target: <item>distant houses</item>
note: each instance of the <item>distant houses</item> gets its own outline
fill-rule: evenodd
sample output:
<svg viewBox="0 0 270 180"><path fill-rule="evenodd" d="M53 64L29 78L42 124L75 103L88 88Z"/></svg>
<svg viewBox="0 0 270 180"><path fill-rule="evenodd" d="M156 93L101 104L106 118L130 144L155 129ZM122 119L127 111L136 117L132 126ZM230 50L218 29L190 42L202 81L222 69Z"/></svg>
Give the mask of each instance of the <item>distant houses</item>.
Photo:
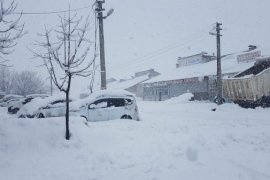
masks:
<svg viewBox="0 0 270 180"><path fill-rule="evenodd" d="M168 72L150 80L143 82L144 92L143 100L160 101L165 100L173 97L178 96L184 93L189 92L194 94L194 98L198 100L213 100L216 95L216 57L215 57L204 52L198 54L182 58L178 58L176 68ZM261 51L253 47L248 50L243 52L230 54L222 57L222 76L231 76L236 74L252 66L256 58L261 56Z"/></svg>
<svg viewBox="0 0 270 180"><path fill-rule="evenodd" d="M137 97L141 97L142 98L144 93L143 91L143 87L142 83L146 81L159 75L161 74L159 73L153 69L150 69L148 70L137 72L131 77L126 79L122 79L118 80L118 81L113 78L111 78L107 80L108 84L107 85L108 89L123 89L133 93L136 94Z"/></svg>
<svg viewBox="0 0 270 180"><path fill-rule="evenodd" d="M185 57L181 58L183 57L178 57L177 63L176 64L176 68L178 68L184 66L192 65L197 64L205 63L213 60L217 58L213 55L210 55L205 52L201 52L201 53Z"/></svg>
<svg viewBox="0 0 270 180"><path fill-rule="evenodd" d="M108 85L108 89L124 89L133 93L144 100L153 101L162 101L189 92L194 94L194 98L198 100L213 100L216 95L216 57L205 52L202 52L197 54L185 57L179 57L176 63L176 67L173 67L167 72L160 74L153 69L137 72L135 74L131 79L123 79L116 81L112 81ZM222 61L222 76L232 76L252 66L258 57L261 57L261 50L254 46L249 46L249 49L245 51L230 54L222 56L221 63Z"/></svg>

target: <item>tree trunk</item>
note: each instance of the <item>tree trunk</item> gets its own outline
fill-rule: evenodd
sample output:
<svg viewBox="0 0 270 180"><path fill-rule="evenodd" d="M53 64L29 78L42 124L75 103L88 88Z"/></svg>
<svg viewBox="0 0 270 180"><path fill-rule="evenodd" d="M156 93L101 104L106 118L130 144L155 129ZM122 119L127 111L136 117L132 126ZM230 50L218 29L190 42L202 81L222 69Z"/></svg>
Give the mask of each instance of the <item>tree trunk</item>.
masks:
<svg viewBox="0 0 270 180"><path fill-rule="evenodd" d="M70 139L69 124L69 91L67 91L66 94L66 112L65 116L66 120L66 135L65 136L66 140L69 140Z"/></svg>
<svg viewBox="0 0 270 180"><path fill-rule="evenodd" d="M69 96L70 90L71 80L71 76L69 75L68 81L68 85L67 89L65 93L66 93L66 116L65 114L66 122L66 133L65 137L67 141L68 140L70 139L69 122Z"/></svg>

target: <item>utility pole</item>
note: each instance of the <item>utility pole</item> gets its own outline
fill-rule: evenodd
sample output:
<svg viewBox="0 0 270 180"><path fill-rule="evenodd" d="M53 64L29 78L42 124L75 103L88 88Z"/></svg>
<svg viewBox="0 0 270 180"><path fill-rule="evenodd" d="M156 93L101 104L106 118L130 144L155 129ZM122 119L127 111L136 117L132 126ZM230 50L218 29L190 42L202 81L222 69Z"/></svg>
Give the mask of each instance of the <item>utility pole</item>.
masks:
<svg viewBox="0 0 270 180"><path fill-rule="evenodd" d="M222 90L222 80L221 63L221 51L220 42L220 38L222 35L220 33L221 29L222 30L220 26L223 24L221 23L216 22L216 33L212 33L210 32L211 35L216 35L217 54L217 97L216 102L219 106L220 105L223 103Z"/></svg>
<svg viewBox="0 0 270 180"><path fill-rule="evenodd" d="M107 89L106 88L106 75L105 58L104 39L103 22L104 17L103 16L103 11L106 9L103 9L102 4L105 3L105 0L101 1L100 0L96 0L96 4L97 6L96 8L97 16L99 24L99 33L100 51L100 60L101 78L101 90Z"/></svg>
<svg viewBox="0 0 270 180"><path fill-rule="evenodd" d="M223 24L217 22L216 24L216 28L217 36L216 35L217 43L217 104L220 105L223 103L222 98L222 80L221 63L221 57L220 36L221 36L220 31L223 30L219 27Z"/></svg>

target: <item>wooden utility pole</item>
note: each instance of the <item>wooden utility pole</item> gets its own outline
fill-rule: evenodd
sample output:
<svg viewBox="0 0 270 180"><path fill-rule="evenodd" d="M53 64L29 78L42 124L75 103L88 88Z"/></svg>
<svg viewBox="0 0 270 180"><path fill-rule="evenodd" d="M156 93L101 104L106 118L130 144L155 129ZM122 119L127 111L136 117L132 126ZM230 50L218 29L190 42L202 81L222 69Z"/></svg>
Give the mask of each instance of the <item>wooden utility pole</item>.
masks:
<svg viewBox="0 0 270 180"><path fill-rule="evenodd" d="M222 90L222 80L221 63L221 52L220 48L221 50L220 43L220 35L221 37L220 31L223 30L219 27L223 24L217 22L216 25L216 33L217 49L217 104L220 105L223 103Z"/></svg>
<svg viewBox="0 0 270 180"><path fill-rule="evenodd" d="M103 18L103 14L104 8L103 10L102 4L106 2L104 0L102 1L96 0L96 4L97 6L96 8L97 16L99 23L99 33L100 51L100 60L101 78L101 90L107 89L106 88L106 75L105 58L104 39L103 22L104 16Z"/></svg>
<svg viewBox="0 0 270 180"><path fill-rule="evenodd" d="M222 30L220 26L223 24L221 23L216 22L216 33L211 32L208 34L213 35L217 36L216 37L217 54L217 93L215 101L218 105L221 105L223 103L222 90L222 80L221 63L221 55L220 38L221 36L220 31Z"/></svg>

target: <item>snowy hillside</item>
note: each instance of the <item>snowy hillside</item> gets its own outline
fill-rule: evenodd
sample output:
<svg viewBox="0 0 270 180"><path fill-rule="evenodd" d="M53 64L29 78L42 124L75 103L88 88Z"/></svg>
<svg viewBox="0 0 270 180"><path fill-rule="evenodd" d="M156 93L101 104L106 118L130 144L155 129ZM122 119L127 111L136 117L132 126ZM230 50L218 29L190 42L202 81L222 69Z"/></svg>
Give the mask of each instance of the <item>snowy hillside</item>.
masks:
<svg viewBox="0 0 270 180"><path fill-rule="evenodd" d="M71 141L64 140L64 118L26 119L18 119L13 116L7 115L4 108L0 108L0 180L6 180L128 180L147 180L151 179L160 180L177 180L181 179L192 180L204 179L211 180L234 180L238 179L249 180L265 180L270 179L270 132L269 109L244 109L232 104L227 104L217 107L216 111L211 111L217 105L206 102L187 102L180 98L174 101L156 102L138 102L142 121L124 120L116 120L104 122L88 123L87 126L81 117L72 117L70 126L72 134Z"/></svg>

